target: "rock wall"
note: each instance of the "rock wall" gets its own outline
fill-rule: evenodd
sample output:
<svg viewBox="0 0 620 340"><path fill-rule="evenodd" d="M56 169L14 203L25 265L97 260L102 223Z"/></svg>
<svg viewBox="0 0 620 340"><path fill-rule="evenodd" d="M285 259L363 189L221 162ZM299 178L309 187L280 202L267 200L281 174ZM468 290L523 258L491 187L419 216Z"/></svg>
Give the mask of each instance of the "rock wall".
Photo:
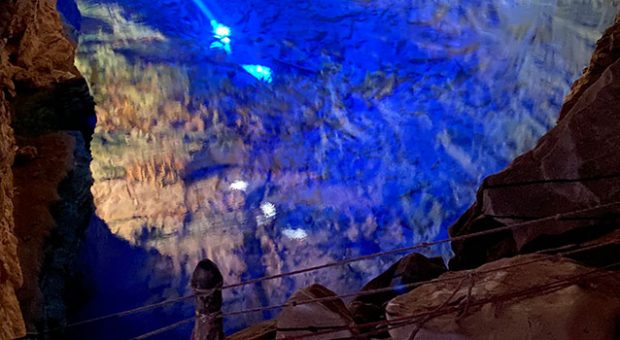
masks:
<svg viewBox="0 0 620 340"><path fill-rule="evenodd" d="M18 156L14 166L14 185L17 190L15 197L15 233L19 242L18 254L24 278L24 283L17 293L28 330L53 329L63 325L66 320L66 298L76 298L74 292L67 294L67 283L73 272L73 262L78 250L80 235L88 224L93 210L90 189L92 182L89 169L90 157L81 133L74 131L60 131L48 133L35 137L20 137L16 139L21 150L36 150L34 157Z"/></svg>
<svg viewBox="0 0 620 340"><path fill-rule="evenodd" d="M607 30L598 43L590 65L586 70L582 78L575 83L562 110L562 115L556 126L540 140L534 149L518 157L504 171L486 178L478 193L476 202L451 229L452 237L519 223L528 222L529 226L482 238L453 243L453 249L456 255L451 262L451 269L473 268L485 263L504 257L571 243L579 244L598 237L618 227L618 215L620 211L620 158L617 153L620 137L620 94L620 22L616 19L616 24Z"/></svg>
<svg viewBox="0 0 620 340"><path fill-rule="evenodd" d="M452 272L438 277L441 282L426 284L392 300L386 306L387 319L396 322L408 317L418 317L402 325L390 327L391 339L432 339L437 340L460 339L550 339L617 339L617 319L620 314L620 299L617 294L620 289L620 275L593 275L591 269L577 264L570 260L539 254L531 254L497 261L484 265L474 271ZM581 275L581 281L575 282Z"/></svg>
<svg viewBox="0 0 620 340"><path fill-rule="evenodd" d="M10 120L9 107L4 90L0 94L0 321L0 339L16 338L25 334L25 328L15 291L22 283L22 276L17 257L17 240L13 233L14 226L12 213L13 209L13 188L11 167L14 155L14 142L12 129L9 124ZM0 84L5 83L7 78L3 72L4 65L0 64ZM0 48L0 63L4 56Z"/></svg>
<svg viewBox="0 0 620 340"><path fill-rule="evenodd" d="M58 99L59 88L67 88L61 84L71 84L69 88L84 88L85 83L74 65L75 46L63 31L63 25L57 12L55 0L10 0L0 2L0 321L0 339L9 339L24 336L26 330L16 293L25 281L30 286L38 286L41 267L27 261L20 266L18 254L24 259L24 253L33 258L39 257L35 263L41 264L46 257L44 249L48 250L45 236L49 234L49 230L42 232L41 242L36 242L36 247L28 248L24 242L38 231L30 219L35 220L40 216L28 215L30 204L25 204L16 210L15 199L20 192L31 190L36 193L33 199L40 204L45 204L44 200L38 201L39 190L52 192L53 201L59 200L56 190L66 176L62 177L48 189L32 187L29 180L22 181L22 188L14 187L14 176L28 179L36 173L21 173L19 166L12 170L14 160L27 162L37 159L40 163L53 164L33 147L20 148L16 145L13 128L17 127L20 134L33 136L68 127L63 121L71 123L70 111L65 109L74 105L70 102ZM59 147L53 151L72 157L74 148L70 145L60 146L52 144L48 147ZM92 99L79 105L76 111L83 112L92 106ZM22 213L29 217L19 225L14 224L14 216ZM15 231L20 229L25 237L16 238ZM50 218L45 222L52 227L57 224ZM71 141L76 139L65 134L64 139ZM83 130L84 123L73 124ZM46 177L46 172L40 172L38 177ZM29 274L23 278L22 272ZM31 303L22 301L22 305ZM50 213L45 209L44 215ZM76 144L81 143L78 137Z"/></svg>

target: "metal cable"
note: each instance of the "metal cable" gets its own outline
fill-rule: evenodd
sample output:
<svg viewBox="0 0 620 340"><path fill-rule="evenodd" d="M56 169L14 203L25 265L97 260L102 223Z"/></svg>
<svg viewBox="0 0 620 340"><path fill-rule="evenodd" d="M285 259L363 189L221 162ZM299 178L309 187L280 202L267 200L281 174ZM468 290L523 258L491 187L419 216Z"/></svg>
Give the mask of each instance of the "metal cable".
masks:
<svg viewBox="0 0 620 340"><path fill-rule="evenodd" d="M241 282L224 286L223 290L230 289L271 280L300 274L327 268L375 258L407 252L456 241L463 241L476 238L516 229L547 221L560 220L569 216L585 213L595 210L617 206L620 206L620 201L617 201L592 207L550 216L497 228L430 242L423 242L410 246L341 260L274 275L262 277ZM72 323L57 329L46 331L42 333L49 333L113 318L126 316L158 308L170 304L172 304L194 298L195 294L188 295L134 308L89 319Z"/></svg>
<svg viewBox="0 0 620 340"><path fill-rule="evenodd" d="M580 280L598 273L598 276L617 274L617 272L603 272L603 270L610 269L614 267L620 266L620 261L579 274L577 274L542 285L535 286L498 296L494 296L476 301L470 303L470 307L482 305L489 303L506 301L522 297L527 297L540 296L572 285ZM419 318L432 318L457 312L461 306L458 305L454 306L444 306L444 310L435 310L417 313L410 315L390 320L385 320L355 325L359 328L363 328L386 326L390 329L394 329L416 324ZM324 335L349 329L349 326L340 326L329 331L324 331L290 337L286 339L303 339L320 335ZM354 337L374 335L386 330L382 329L363 334L354 335Z"/></svg>
<svg viewBox="0 0 620 340"><path fill-rule="evenodd" d="M172 324L155 330L138 336L131 339L137 340L140 340L149 338L174 329L182 325L193 322L195 318L196 317L192 317L177 322Z"/></svg>
<svg viewBox="0 0 620 340"><path fill-rule="evenodd" d="M499 267L482 271L467 270L465 274L447 278L441 278L423 281L419 281L414 283L351 293L339 295L316 298L297 302L292 302L276 305L252 308L234 312L222 313L222 317L226 317L282 308L334 300L355 296L364 296L404 289L408 289L427 284L460 280L462 281L470 277L474 271L477 275L482 275L539 262L549 259L547 258L538 258L532 260ZM607 246L613 244L617 244L619 240L614 240L599 244L587 246L577 249L555 254L558 256L567 256ZM145 339L151 336L166 332L183 324L193 321L196 317L191 317L180 322L158 329L135 338L133 339ZM328 327L311 327L295 329L278 329L281 330L306 330L315 332L321 329L328 328L323 332L334 332L348 329L350 327L337 328L341 326L330 326ZM565 247L558 247L542 250L535 253L552 252ZM356 325L356 327L372 327L371 323ZM422 316L428 318L432 317L432 313L428 313ZM382 332L387 331L384 329L372 332ZM443 309L441 305L437 310ZM318 335L316 332L311 335ZM620 264L619 262L611 266Z"/></svg>

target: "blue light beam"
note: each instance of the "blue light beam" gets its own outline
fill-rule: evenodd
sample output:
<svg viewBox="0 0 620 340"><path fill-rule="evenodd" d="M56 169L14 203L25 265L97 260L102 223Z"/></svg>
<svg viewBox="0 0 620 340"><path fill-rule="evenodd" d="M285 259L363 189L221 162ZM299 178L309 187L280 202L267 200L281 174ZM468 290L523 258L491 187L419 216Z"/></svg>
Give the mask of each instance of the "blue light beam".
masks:
<svg viewBox="0 0 620 340"><path fill-rule="evenodd" d="M192 0L201 12L209 19L212 29L213 37L218 40L211 43L210 48L215 49L220 49L225 50L227 54L231 54L231 41L230 37L232 33L231 28L220 23L216 20L213 14L204 3L202 0Z"/></svg>
<svg viewBox="0 0 620 340"><path fill-rule="evenodd" d="M212 12L208 9L202 0L192 0L203 14L213 23L213 21L216 21L214 16Z"/></svg>

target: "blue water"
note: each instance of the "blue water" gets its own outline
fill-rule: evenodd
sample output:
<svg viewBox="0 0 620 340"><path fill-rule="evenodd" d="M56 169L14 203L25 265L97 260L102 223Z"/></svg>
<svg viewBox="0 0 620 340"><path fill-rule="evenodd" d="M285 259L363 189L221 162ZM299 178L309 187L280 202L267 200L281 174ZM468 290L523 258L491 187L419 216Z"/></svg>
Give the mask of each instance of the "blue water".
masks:
<svg viewBox="0 0 620 340"><path fill-rule="evenodd" d="M263 276L447 237L447 227L472 204L481 178L502 169L517 155L527 150L553 125L565 94L589 59L595 41L618 9L618 2L592 2L577 5L556 1L326 1L300 2L237 0L102 1L80 0L81 21L73 12L65 16L81 32L77 66L88 79L98 106L98 124L92 144L96 215L85 239L79 259L84 302L70 317L79 320L188 294L188 277L198 261L207 256L219 265L227 283ZM293 291L316 281L339 293L353 292L390 265L397 257L387 257L225 292L226 311L284 302ZM107 339L131 337L192 315L191 302L143 314L96 323L72 330L71 336ZM278 312L226 319L226 328L230 332L274 315ZM425 250L425 254L450 258L448 245ZM188 335L189 327L163 334L162 339Z"/></svg>

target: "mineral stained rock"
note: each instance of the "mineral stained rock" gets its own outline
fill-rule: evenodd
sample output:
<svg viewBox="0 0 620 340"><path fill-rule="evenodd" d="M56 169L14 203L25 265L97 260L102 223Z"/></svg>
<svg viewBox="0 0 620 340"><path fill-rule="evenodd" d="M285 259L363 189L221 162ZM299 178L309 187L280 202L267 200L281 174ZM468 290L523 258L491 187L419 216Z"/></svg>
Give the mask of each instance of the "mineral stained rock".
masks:
<svg viewBox="0 0 620 340"><path fill-rule="evenodd" d="M386 308L388 321L406 320L402 327L392 326L389 332L393 339L409 339L413 331L418 331L412 339L507 339L612 339L617 336L616 323L620 315L620 273L611 274L604 271L592 273L592 269L577 264L570 260L547 255L531 254L495 261L472 271L447 273L439 277L440 282L426 284L390 301Z"/></svg>

